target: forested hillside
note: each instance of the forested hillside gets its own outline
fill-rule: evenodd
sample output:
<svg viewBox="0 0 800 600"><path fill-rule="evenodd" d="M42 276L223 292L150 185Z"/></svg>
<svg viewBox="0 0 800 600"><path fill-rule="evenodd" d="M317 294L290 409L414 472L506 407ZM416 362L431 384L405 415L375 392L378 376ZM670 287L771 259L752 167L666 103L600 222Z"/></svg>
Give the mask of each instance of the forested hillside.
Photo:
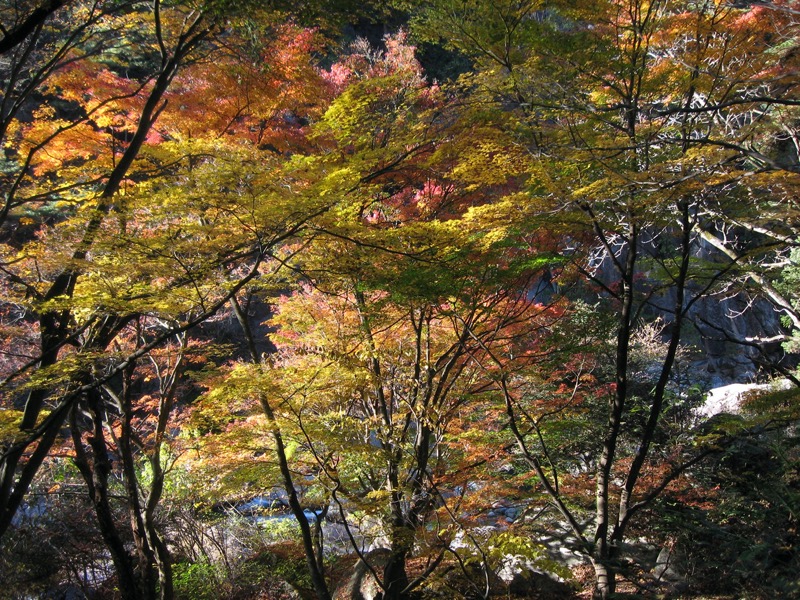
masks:
<svg viewBox="0 0 800 600"><path fill-rule="evenodd" d="M668 0L450 0L377 2L341 0L0 0L0 598L418 600L461 598L799 598L800 419L800 5L790 0L728 2ZM712 386L760 383L724 406L705 401Z"/></svg>

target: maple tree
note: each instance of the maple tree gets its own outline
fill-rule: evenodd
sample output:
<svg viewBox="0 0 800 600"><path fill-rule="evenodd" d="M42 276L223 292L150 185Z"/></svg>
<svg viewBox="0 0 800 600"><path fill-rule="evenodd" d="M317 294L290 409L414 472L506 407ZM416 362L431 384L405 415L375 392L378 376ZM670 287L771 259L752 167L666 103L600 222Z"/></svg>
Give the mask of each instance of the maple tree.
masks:
<svg viewBox="0 0 800 600"><path fill-rule="evenodd" d="M117 197L153 123L162 109L162 97L180 65L210 31L200 14L186 24L186 28L172 39L164 32L160 4L156 3L151 13L154 39L160 46L160 64L153 76L153 85L147 90L147 82L115 90L111 98L102 97L87 108L87 115L99 118L118 101L134 100L143 95L138 112L128 113L131 136L119 151L113 142L105 173L97 178L89 178L89 196L72 195L81 188L70 182L47 191L41 199L67 195L66 201L81 207L79 218L55 226L74 231L62 241L73 245L59 256L64 262L45 265L36 250L36 243L16 248L13 242L5 247L4 281L7 293L6 306L23 308L23 314L34 316L39 340L38 356L7 374L12 380L32 370L42 374L58 368L59 355L67 346L80 342L86 351L102 351L131 317L127 316L96 315L80 324L73 322L74 312L66 301L74 295L76 283L107 215L114 207L113 198ZM89 139L96 138L97 126L84 116L71 123L36 119L28 125L18 120L13 132L17 169L4 187L6 194L5 211L39 200L37 190L31 196L19 198L20 192L38 188L47 181L49 173L95 158L98 167L104 166L96 146L83 149L86 153L65 157L54 154L63 140L68 153L70 136L86 127ZM19 427L25 434L7 444L3 454L2 468L0 532L6 529L30 482L53 442L71 404L67 401L40 420L50 388L43 380L29 387ZM31 82L32 86L61 84L69 91L73 86L61 77L75 77L74 63L67 59L76 50L74 40L61 45L59 71L49 62L39 79ZM26 450L33 443L37 448L26 460L19 475L16 470ZM78 186L84 186L86 173L78 174ZM99 185L99 192L91 191L92 185ZM114 140L112 127L109 131L109 140ZM74 389L65 396L75 398ZM82 62L78 66L91 67L90 63ZM94 8L85 6L92 15Z"/></svg>
<svg viewBox="0 0 800 600"><path fill-rule="evenodd" d="M530 411L504 382L503 388L519 447L595 567L597 597L614 594L618 554L630 523L677 476L702 456L703 452L670 458L666 446L655 443L669 400L675 359L694 306L735 268L719 258L704 264L694 259L699 238L709 240L737 263L743 253L756 258L756 250L731 250L743 237L728 237L731 221L780 241L779 255L795 235L774 217L794 210L780 188L793 186L792 167L780 169L755 140L764 140L765 120L785 124L782 106L794 104L796 74L788 51L794 45L783 28L792 17L780 7L736 7L717 3L639 2L634 0L586 5L522 3L439 3L418 17L422 34L439 36L476 59L478 70L464 78L489 106L499 99L518 116L511 124L534 158L530 176L532 228L541 222L540 207L570 216L568 251L574 258L574 268L617 313L613 370L608 391L607 425L598 433L601 440L592 463L595 484L593 522L585 526L565 501L556 470L549 474L542 465L549 450L543 439L527 441L518 420ZM644 389L636 389L631 366L632 345L639 320L653 310L669 315L661 333L666 344L653 381ZM792 310L753 269L748 273L790 318ZM659 459L671 464L651 483ZM645 420L632 419L632 411L644 411ZM762 213L764 202L779 212ZM763 29L766 15L771 34ZM776 182L767 191L764 180ZM592 235L575 237L579 230Z"/></svg>
<svg viewBox="0 0 800 600"><path fill-rule="evenodd" d="M279 302L280 313L271 321L279 328L273 338L279 349L266 363L235 366L226 382L216 382L209 401L215 405L226 398L250 401L263 411L267 422L248 420L248 426L280 433L280 443L288 449L287 462L306 488L307 501L333 508L354 536L366 535L370 517L378 520L389 541L390 558L386 564L373 564L371 556L361 556L374 570L386 597L403 597L424 582L442 561L456 533L465 526L459 511L468 511L473 498L447 497L452 490L482 477L474 471L498 452L491 442L476 441L472 428L478 415L486 415L481 427L490 427L490 417L498 408L491 393L494 369L485 365L491 353L516 347L518 363L533 360L521 345L530 342L531 328L543 328L556 318L546 308L528 301L517 279L479 271L469 280L461 269L475 266L474 254L459 259L438 257L445 265L420 266L415 259L388 260L384 254L378 281L363 272L383 251L361 251L349 247L345 264L333 266L328 259L324 268L345 273L314 279L317 290L305 289ZM424 573L408 576L406 564L413 554L428 556ZM322 244L326 256L342 255L340 244ZM291 502L298 484L284 481ZM462 275L457 285L448 276ZM251 440L244 449L253 453ZM438 523L432 530L424 525Z"/></svg>
<svg viewBox="0 0 800 600"><path fill-rule="evenodd" d="M171 416L186 357L186 333L177 336L173 348L166 344L160 352L150 352L145 358L150 362L151 374L136 377L138 364L132 361L122 374L122 381L118 391L108 384L90 392L71 411L69 419L75 457L74 462L86 482L89 497L96 513L100 532L112 558L120 587L132 590L122 595L140 598L172 598L173 590L170 553L159 531L156 512L163 490L166 471L170 469L167 428L172 421ZM113 463L119 463L124 490L122 494L129 514L130 533L135 547L134 558L125 547L126 536L121 531L114 514L112 497L116 492L111 481ZM137 397L133 390L138 379L152 379L158 381L152 397ZM146 344L150 327L141 320L133 327L140 344ZM140 474L143 458L146 462L145 477Z"/></svg>
<svg viewBox="0 0 800 600"><path fill-rule="evenodd" d="M486 235L485 216L468 207L485 203L489 190L505 185L507 177L486 163L486 183L464 163L452 142L451 119L440 116L447 111L437 87L425 83L403 35L387 38L386 54L365 53L362 45L329 71L341 91L316 127L315 141L327 152L301 161L302 174L312 182L305 194L342 194L342 203L315 221L302 247L287 264L306 281L292 296L280 299L274 323L277 353L262 357L245 311L235 310L245 332L251 360L234 365L226 378L211 380L205 415L227 402L235 414L248 414L242 426L255 432L243 438L239 429L221 432L223 441L209 442L230 456L231 446L239 448L242 476L262 487L276 479L287 493L289 506L298 521L317 597L328 598L318 520L312 522L301 499L301 481L306 501L337 513L352 536L365 535L368 521L375 518L389 540L385 565L360 552L355 536L351 547L366 562L386 598L404 598L435 572L464 523L458 515L473 499L446 496L467 483L481 465L496 451L491 442L472 440L472 426L480 414L489 420L498 407L490 390L496 368L486 364L492 353L515 355L517 364L534 360L531 349L538 329L545 329L558 313L528 297L530 280L542 264L524 252L516 261L510 238ZM426 557L424 572L409 575L407 563L414 554ZM269 466L274 459L259 448L261 442L277 455L279 473ZM257 451L260 469L251 463Z"/></svg>
<svg viewBox="0 0 800 600"><path fill-rule="evenodd" d="M0 531L5 531L65 424L69 424L76 457L125 598L172 597L168 552L154 521L165 473L160 461L180 370L167 377L157 412L144 411L151 400L143 381L150 379L139 366L146 358L158 365L160 349L217 313L260 269L282 242L296 234L310 218L330 207L330 199L312 199L300 206L280 184L291 185L290 176L279 173L283 158L269 149L297 134L309 97L300 85L286 86L284 79L291 76L311 87L322 80L309 76L314 37L309 31L287 25L274 41L282 46L271 80L258 80L263 63L236 64L223 52L214 69L201 67L213 47L207 43L219 30L216 12L158 3L118 15L108 33L115 44L91 47L90 59L77 54L86 47L71 41L62 47L61 61L49 64L48 71L32 83L47 100L30 123L10 111L7 156L16 169L7 182L6 209L12 221L30 228L25 237L12 238L4 247L4 300L10 336L25 335L14 343L24 357L6 364L3 444ZM175 98L191 105L209 100L212 80L228 68L238 86L200 132L191 133L199 113L182 110ZM117 454L136 552L130 555L113 515L108 452ZM121 76L101 60L115 61L114 54L124 48L142 48L139 80ZM260 123L258 138L229 140L219 136L234 127L250 128ZM154 434L142 438L132 424L141 412L156 421ZM147 457L151 474L147 491L137 473L141 458ZM74 105L72 121L56 118L60 102ZM33 208L41 201L54 201L55 215ZM92 17L92 26L106 26L104 14ZM280 116L295 111L294 123Z"/></svg>

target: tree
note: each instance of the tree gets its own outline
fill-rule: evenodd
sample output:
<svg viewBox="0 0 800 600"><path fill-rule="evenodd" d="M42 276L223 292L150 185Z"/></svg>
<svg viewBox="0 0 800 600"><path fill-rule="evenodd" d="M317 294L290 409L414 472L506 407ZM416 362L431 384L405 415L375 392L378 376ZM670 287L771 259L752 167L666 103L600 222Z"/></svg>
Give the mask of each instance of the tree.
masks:
<svg viewBox="0 0 800 600"><path fill-rule="evenodd" d="M48 0L29 10L20 10L19 6L6 7L5 11L9 21L2 27L3 37L0 41L0 54L4 54L21 44L55 12L68 3L64 0Z"/></svg>
<svg viewBox="0 0 800 600"><path fill-rule="evenodd" d="M459 163L458 145L450 145L454 122L436 87L426 84L402 36L386 38L386 54L358 51L330 69L343 87L317 127L317 142L326 152L303 160L304 194L342 196L342 202L314 223L313 237L304 237L303 253L291 253L287 265L302 276L299 290L277 302L279 313L274 319L276 354L260 357L252 330L246 325L251 361L234 366L225 380L213 380L207 408L234 402L234 413L248 415L244 428L266 431L271 454L264 454L249 436L240 451L247 457L258 451L258 468L250 460L241 476L258 486L276 478L286 490L290 506L297 519L318 598L328 597L321 546L317 545L299 488L305 488L306 501L335 510L350 531L353 550L364 560L387 598L405 598L441 565L454 535L464 527L459 514L469 504L461 495L448 496L489 462L464 448L493 452L472 439L474 424L497 411L490 394L495 368L485 364L492 352L516 354L516 364L533 360L529 344L559 312L533 301L528 285L542 263L525 254L515 253L506 239L485 235L485 215L466 211L467 206L485 202L488 192L507 183L490 164L479 174ZM389 540L384 564L362 554L357 539L359 514L376 520ZM406 563L417 553L427 557L423 573L410 574ZM238 429L221 444L228 452L241 433ZM280 474L268 468L276 455ZM254 408L262 413L262 420L249 416ZM237 311L237 317L246 324L246 313Z"/></svg>
<svg viewBox="0 0 800 600"><path fill-rule="evenodd" d="M543 328L556 317L548 309L530 302L510 278L499 278L488 270L467 276L462 269L475 266L475 254L445 261L444 266L421 266L409 258L394 261L375 283L363 268L375 264L375 251L360 252L354 246L348 250L346 273L314 279L317 290L305 289L279 302L280 314L273 320L279 331L272 337L280 350L264 364L235 367L226 384L217 385L210 402L216 404L226 398L248 399L260 406L266 417L265 430L279 431L293 471L319 506L332 505L354 536L359 536L359 514L377 519L388 538L390 556L386 564L374 564L370 556L361 556L375 573L386 597L403 598L427 579L441 563L453 537L464 525L458 514L468 504L452 490L465 485L487 459L466 450L481 448L473 429L483 416L485 428L496 410L491 393L493 368L486 369L487 355L531 338L531 328ZM408 576L406 563L412 555L428 555L424 573ZM518 363L532 359L518 346ZM325 244L327 257L333 248L342 246ZM359 553L359 542L353 537L353 550ZM287 490L291 501L298 485ZM438 239L428 230L428 241ZM360 521L364 533L368 519Z"/></svg>
<svg viewBox="0 0 800 600"><path fill-rule="evenodd" d="M130 598L171 597L170 558L154 520L164 482L162 453L182 370L159 365L159 351L218 312L259 270L278 247L331 205L329 199L311 199L300 206L280 184L289 180L279 172L285 157L271 153L274 143L303 127L274 116L294 109L300 122L308 99L302 90L322 83L309 65L315 37L306 30L285 26L279 39L287 45L272 65L277 72L250 102L260 63L238 64L223 52L215 66L219 71L239 69L239 95L192 135L194 113L181 115L181 104L166 104L174 98L191 105L202 101L214 73L203 69L210 37L218 28L215 13L173 7L167 12L156 2L153 11L122 15L130 26L123 41L134 47L152 32L152 45L145 44L139 67L156 71L132 82L94 61L67 61L47 77L46 86L61 86L61 100L80 116L62 126L51 121L17 123L18 149L29 148L16 176L20 190L58 182L41 197L59 199L55 219L32 210L33 197L6 203L14 217L37 227L36 236L6 247L4 303L10 317L22 323L31 342L38 336L38 348L23 361L12 361L6 374L7 410L20 417L4 433L1 531L7 529L30 484L66 423L70 426L77 464L86 482L102 534L114 561L123 595ZM146 382L155 378L141 363L149 359L162 372L159 409L148 413L156 421L153 436L140 436L132 424L156 394ZM122 496L136 550L131 554L125 544L124 528L115 518L111 481L117 471L125 485ZM261 122L258 139L225 140L220 135L235 126L247 129ZM150 479L145 487L138 470L143 457L149 462ZM97 55L116 67L114 46ZM297 78L287 94L284 76ZM232 49L236 38L229 31L224 38ZM264 127L266 117L284 125ZM190 75L175 81L181 67ZM88 73L94 77L90 85L82 86Z"/></svg>
<svg viewBox="0 0 800 600"><path fill-rule="evenodd" d="M167 453L167 432L186 356L186 334L181 334L176 341L176 349L167 348L163 357L152 351L147 357L151 362L153 378L158 382L152 409L148 409L145 399L134 397L133 387L137 363L132 361L122 375L122 385L119 394L109 385L90 391L70 412L70 429L75 453L74 462L86 482L90 500L96 513L100 531L114 563L120 587L132 587L131 592L123 592L123 596L142 598L171 598L173 594L171 561L166 543L162 538L156 522L156 511L164 489L165 473L170 466L162 464ZM135 552L133 558L125 547L126 536L120 530L113 507L112 495L116 492L109 479L114 472L113 461L121 465L122 496L125 500ZM135 328L140 344L147 344L144 324L140 321ZM146 487L140 474L142 468L140 456L145 459L149 481ZM107 402L104 396L110 397L114 403Z"/></svg>
<svg viewBox="0 0 800 600"><path fill-rule="evenodd" d="M676 477L703 455L704 451L674 457L655 483L646 482L668 445L656 443L668 403L675 360L694 305L736 266L721 260L706 265L694 258L698 241L716 230L720 246L727 247L719 215L753 223L752 231L771 228L756 224L758 205L740 200L755 196L774 206L788 206L778 187L790 183L785 170L766 174L778 196L751 184L755 169L771 162L749 142L764 131L764 120L780 116L781 106L793 103L795 76L786 52L792 46L780 29L789 14L759 6L739 8L715 3L639 2L635 0L586 5L517 3L439 3L418 15L419 30L442 38L475 58L478 70L464 80L477 92L477 100L517 116L509 124L534 158L535 168L527 173L531 201L529 229L554 221L550 214L564 214L565 249L577 273L600 293L597 298L617 313L614 357L602 440L592 461L595 484L593 522L585 525L568 505L556 472L544 470L548 449L536 428L524 432L519 421L528 411L505 379L501 382L518 446L595 567L598 598L614 594L618 554L631 522ZM662 334L666 347L657 369L644 391L632 381L631 350L638 322L649 312L668 316ZM758 15L770 14L769 35ZM641 421L630 416L641 410L647 416ZM785 302L778 302L778 310L789 310ZM726 253L737 263L741 255Z"/></svg>
<svg viewBox="0 0 800 600"><path fill-rule="evenodd" d="M155 120L163 109L162 98L179 67L215 26L206 23L201 14L190 18L172 41L165 36L168 21L163 20L160 4L156 3L151 14L155 47L160 50L160 59L151 88L144 91L143 100L130 129L131 135L118 156L115 141L111 145L111 163L106 173L98 181L101 192L76 200L85 209L81 213L80 228L66 262L48 268L47 272L40 269L29 271L27 267L35 258L30 250L20 252L9 246L5 261L6 288L12 296L5 301L7 306L25 306L38 325L39 354L9 376L16 378L34 368L42 374L57 366L61 350L85 336L80 342L87 351L102 351L129 320L129 316L97 315L74 330L73 311L64 301L72 296L86 260L106 217L114 207L114 202ZM37 469L46 456L77 393L73 388L44 421L40 419L49 388L41 383L28 392L19 426L21 430L34 432L6 445L3 453L0 489L1 506L0 531L5 531ZM21 153L20 170L11 189L18 188L20 182L45 177L48 169L66 166L67 162L60 158L55 165L48 164L49 157L40 155L42 149L54 150L52 140L60 134L68 135L80 126L89 127L90 136L96 132L84 118L57 128L55 134L42 133L38 123L20 127L18 147L30 149ZM118 99L134 98L146 85L134 86L134 92L101 99L87 112L103 114ZM36 450L20 465L24 452L35 443ZM76 188L73 184L68 184L55 193L69 193ZM26 204L27 200L17 203L6 200L6 208ZM92 150L78 161L90 159ZM18 477L17 465L23 467Z"/></svg>

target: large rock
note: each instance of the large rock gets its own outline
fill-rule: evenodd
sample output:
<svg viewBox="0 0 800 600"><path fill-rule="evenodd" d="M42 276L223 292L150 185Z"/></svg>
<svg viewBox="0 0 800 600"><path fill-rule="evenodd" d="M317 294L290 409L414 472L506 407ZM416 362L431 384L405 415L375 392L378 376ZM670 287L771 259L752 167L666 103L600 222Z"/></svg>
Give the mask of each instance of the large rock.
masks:
<svg viewBox="0 0 800 600"><path fill-rule="evenodd" d="M659 587L671 594L678 594L684 591L688 585L688 579L682 567L682 562L679 554L674 551L676 549L665 546L660 550L652 573Z"/></svg>
<svg viewBox="0 0 800 600"><path fill-rule="evenodd" d="M752 384L736 383L715 388L710 390L703 405L696 410L697 416L708 418L721 413L738 414L743 400L750 393L762 393L790 388L792 383L788 380L781 380L770 384Z"/></svg>
<svg viewBox="0 0 800 600"><path fill-rule="evenodd" d="M543 571L535 566L528 558L520 555L506 555L502 561L502 565L497 573L498 579L504 583L509 593L519 596L544 600L549 599L555 600L573 597L573 589L569 584L556 575Z"/></svg>
<svg viewBox="0 0 800 600"><path fill-rule="evenodd" d="M370 552L365 556L367 563L363 560L359 560L354 567L353 573L347 582L338 588L334 594L334 600L379 600L382 595L382 591L372 572L382 573L391 555L391 551L385 548L380 548Z"/></svg>

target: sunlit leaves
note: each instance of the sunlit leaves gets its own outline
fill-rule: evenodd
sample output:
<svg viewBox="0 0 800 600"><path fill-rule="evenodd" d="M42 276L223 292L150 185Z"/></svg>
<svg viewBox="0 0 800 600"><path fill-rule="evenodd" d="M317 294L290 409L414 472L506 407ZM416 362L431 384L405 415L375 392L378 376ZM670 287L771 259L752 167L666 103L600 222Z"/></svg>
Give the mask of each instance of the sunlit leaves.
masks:
<svg viewBox="0 0 800 600"><path fill-rule="evenodd" d="M312 54L320 50L322 43L320 36L310 29L285 24L279 26L264 40L251 47L246 40L232 38L227 41L227 46L219 51L213 61L203 61L190 65L179 74L170 93L171 102L160 118L157 129L162 139L186 140L196 137L235 135L239 140L248 139L264 148L279 153L295 152L303 148L303 136L309 121L317 118L327 102L321 70L316 67ZM226 89L226 94L220 94L219 89Z"/></svg>

